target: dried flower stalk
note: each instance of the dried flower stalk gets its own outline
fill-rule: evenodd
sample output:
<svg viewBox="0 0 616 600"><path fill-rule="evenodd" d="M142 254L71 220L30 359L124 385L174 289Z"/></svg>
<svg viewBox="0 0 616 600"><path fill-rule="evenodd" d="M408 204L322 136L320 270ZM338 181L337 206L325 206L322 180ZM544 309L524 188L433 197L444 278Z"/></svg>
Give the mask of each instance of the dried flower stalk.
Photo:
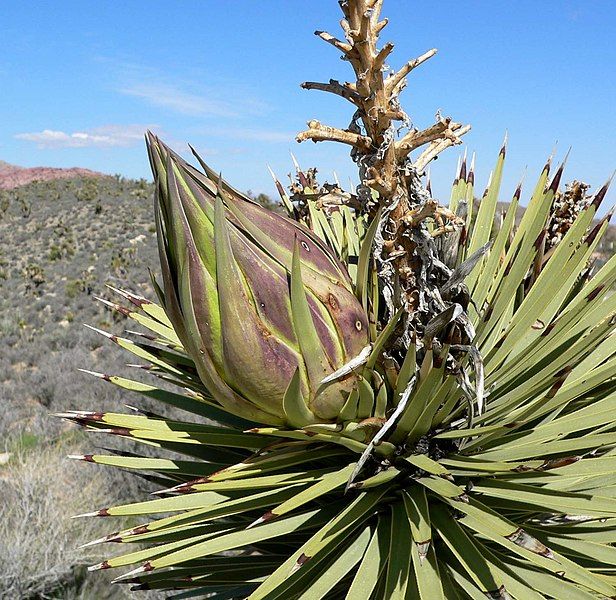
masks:
<svg viewBox="0 0 616 600"><path fill-rule="evenodd" d="M439 295L438 288L451 274L450 270L437 259L432 235L443 235L461 230L463 221L440 205L421 182L426 166L448 147L461 143L460 139L471 127L437 115L435 124L422 130L411 126L411 121L400 105L399 96L410 73L437 53L435 48L404 64L398 71L390 72L386 62L395 46L389 42L378 48L379 35L388 22L381 17L382 0L340 0L340 4L344 17L340 22L345 39L341 40L326 32L316 31L316 35L340 51L355 71L355 82L341 82L331 79L328 83L304 82L302 88L329 92L348 100L356 109L350 124L346 129L327 126L316 120L309 121L307 130L297 135L297 141L335 141L350 145L352 158L358 165L361 184L356 190L362 213L374 217L381 209L381 220L374 253L390 317L401 305L405 307L408 317L403 337L408 341L411 330L421 331L424 325L447 306ZM431 235L424 223L426 219L434 221L436 225ZM403 136L398 135L403 128L407 130ZM420 153L413 158L410 154L416 151Z"/></svg>

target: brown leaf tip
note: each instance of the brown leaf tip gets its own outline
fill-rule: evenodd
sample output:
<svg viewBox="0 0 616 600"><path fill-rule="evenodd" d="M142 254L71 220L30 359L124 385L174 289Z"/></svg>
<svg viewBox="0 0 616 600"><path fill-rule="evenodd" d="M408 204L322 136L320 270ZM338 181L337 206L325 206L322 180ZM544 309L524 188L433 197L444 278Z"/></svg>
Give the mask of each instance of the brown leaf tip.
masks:
<svg viewBox="0 0 616 600"><path fill-rule="evenodd" d="M605 219L602 219L591 231L584 241L584 245L590 246L594 242L598 235L605 222Z"/></svg>
<svg viewBox="0 0 616 600"><path fill-rule="evenodd" d="M545 330L541 335L543 336L547 336L556 326L556 322L554 320L553 322L549 324Z"/></svg>
<svg viewBox="0 0 616 600"><path fill-rule="evenodd" d="M420 562L422 565L429 551L431 543L430 539L421 542L417 542L417 546Z"/></svg>
<svg viewBox="0 0 616 600"><path fill-rule="evenodd" d="M493 590L486 592L486 596L491 599L496 600L511 600L511 597L507 591L504 585L501 585L497 590Z"/></svg>
<svg viewBox="0 0 616 600"><path fill-rule="evenodd" d="M129 309L118 304L114 303L110 303L110 304L113 308L115 310L124 316L129 317L132 311Z"/></svg>
<svg viewBox="0 0 616 600"><path fill-rule="evenodd" d="M483 321L485 322L489 321L492 315L493 311L493 306L488 306L488 307L483 317Z"/></svg>
<svg viewBox="0 0 616 600"><path fill-rule="evenodd" d="M522 188L522 184L520 182L517 186L513 196L513 200L517 202L520 200Z"/></svg>
<svg viewBox="0 0 616 600"><path fill-rule="evenodd" d="M536 554L552 559L555 558L551 550L541 542L529 534L522 528L519 528L511 534L504 537L507 539L517 545Z"/></svg>
<svg viewBox="0 0 616 600"><path fill-rule="evenodd" d="M601 293L605 286L603 285L599 285L587 295L586 300L589 302L593 300Z"/></svg>
<svg viewBox="0 0 616 600"><path fill-rule="evenodd" d="M547 460L541 465L537 469L538 471L542 471L554 469L564 467L579 461L582 458L579 456L572 456L570 457L566 457L549 460Z"/></svg>
<svg viewBox="0 0 616 600"><path fill-rule="evenodd" d="M564 169L564 163L559 166L559 167L549 187L549 191L552 191L554 194L558 190Z"/></svg>
<svg viewBox="0 0 616 600"><path fill-rule="evenodd" d="M298 567L300 567L304 565L311 557L308 556L303 553L302 553L298 559L296 565Z"/></svg>
<svg viewBox="0 0 616 600"><path fill-rule="evenodd" d="M592 201L592 206L593 204L597 210L604 199L610 185L610 181L606 182L596 194Z"/></svg>
<svg viewBox="0 0 616 600"><path fill-rule="evenodd" d="M132 529L130 532L130 535L137 535L144 534L150 531L148 525L143 525Z"/></svg>
<svg viewBox="0 0 616 600"><path fill-rule="evenodd" d="M547 235L547 229L543 229L538 236L534 243L534 247L538 250L542 245Z"/></svg>
<svg viewBox="0 0 616 600"><path fill-rule="evenodd" d="M114 435L127 436L131 437L131 430L125 427L117 427L115 428L110 428L105 430L105 432Z"/></svg>
<svg viewBox="0 0 616 600"><path fill-rule="evenodd" d="M127 299L136 306L140 308L144 305L152 304L150 301L143 297L134 294L125 290L117 290L119 294Z"/></svg>
<svg viewBox="0 0 616 600"><path fill-rule="evenodd" d="M461 165L460 170L459 180L462 181L466 181L467 173L466 167L466 163L464 160Z"/></svg>
<svg viewBox="0 0 616 600"><path fill-rule="evenodd" d="M564 384L566 380L567 376L565 375L561 377L551 386L551 387L546 395L546 399L550 399L553 398Z"/></svg>
<svg viewBox="0 0 616 600"><path fill-rule="evenodd" d="M516 467L511 471L518 473L521 473L526 472L532 470L532 468L525 465L520 465Z"/></svg>
<svg viewBox="0 0 616 600"><path fill-rule="evenodd" d="M262 515L261 520L263 522L267 522L273 520L277 516L274 512L270 511L268 511Z"/></svg>
<svg viewBox="0 0 616 600"><path fill-rule="evenodd" d="M459 495L452 498L452 500L465 503L467 504L471 501L470 500L469 496L465 493Z"/></svg>
<svg viewBox="0 0 616 600"><path fill-rule="evenodd" d="M573 369L573 365L567 365L557 372L554 376L554 377L561 378L567 376Z"/></svg>
<svg viewBox="0 0 616 600"><path fill-rule="evenodd" d="M106 413L98 412L89 412L91 413L84 414L83 417L90 421L94 421L98 422L103 421L105 414Z"/></svg>
<svg viewBox="0 0 616 600"><path fill-rule="evenodd" d="M286 193L280 181L276 180L275 183L278 193L282 196L286 195Z"/></svg>

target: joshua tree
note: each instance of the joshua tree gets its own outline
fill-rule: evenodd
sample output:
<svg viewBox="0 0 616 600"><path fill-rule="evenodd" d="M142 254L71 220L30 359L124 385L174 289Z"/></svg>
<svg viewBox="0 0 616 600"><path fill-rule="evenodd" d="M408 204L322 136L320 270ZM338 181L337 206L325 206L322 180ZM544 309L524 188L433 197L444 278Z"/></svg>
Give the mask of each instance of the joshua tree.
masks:
<svg viewBox="0 0 616 600"><path fill-rule="evenodd" d="M337 93L356 107L349 128L339 130L312 119L297 140L336 141L349 145L362 181L357 190L345 191L337 184L317 184L315 171L298 169L289 193L275 180L289 219L269 211L225 182L195 154L200 172L149 133L147 145L156 185L155 213L161 264L161 282L153 281L160 304L123 290L115 290L131 307L104 301L149 331L132 340L100 332L145 362L142 366L159 380L149 384L93 372L112 384L192 413L189 421L174 421L150 412L127 414L74 411L61 415L89 428L160 448L160 458L129 453L78 455L77 459L146 472L158 499L104 508L81 516L144 518L95 541L138 545L94 566L92 570L134 566L115 580L142 589L177 589L177 598L329 599L603 598L615 596L614 548L616 461L616 296L609 293L616 280L616 256L595 273L590 262L610 218L592 224L608 185L589 198L586 185L575 182L564 193L559 190L563 167L549 180L550 162L543 168L520 224L516 224L520 187L492 240L505 152L504 145L478 209L474 205L474 168L461 163L448 206L433 198L423 175L428 163L470 129L445 117L423 130L412 127L398 100L409 73L436 53L433 49L389 75L386 63L394 45L379 46L381 0L342 0L344 42L322 31L316 34L342 52L355 71L355 82L304 83L302 87Z"/></svg>

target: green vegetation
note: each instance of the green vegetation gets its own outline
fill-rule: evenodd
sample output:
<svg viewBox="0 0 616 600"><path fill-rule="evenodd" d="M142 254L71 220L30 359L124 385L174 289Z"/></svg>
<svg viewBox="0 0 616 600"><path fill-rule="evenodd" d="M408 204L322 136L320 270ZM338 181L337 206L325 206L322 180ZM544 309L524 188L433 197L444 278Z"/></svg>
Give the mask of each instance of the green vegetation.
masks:
<svg viewBox="0 0 616 600"><path fill-rule="evenodd" d="M369 328L370 345L346 366L320 367L333 346L322 323L353 325L356 334L363 329L362 307L371 316L381 300L369 255L378 222L349 218L346 205L332 214L320 213L314 187L296 191L291 211L306 214L313 231L261 209L205 168L205 175L196 171L153 137L149 149L158 184L158 232L168 253L162 265L161 306L121 289L115 308L149 331L133 341L122 336L108 339L137 357L157 378L145 384L134 379L93 373L111 385L192 413L190 421L165 419L155 413L69 411L62 416L82 426L159 448L157 454L86 454L74 458L150 474L157 498L129 504L100 503L83 517L141 518L137 525L124 523L96 542L126 545L90 570L120 569L116 582L133 584L137 590L174 589L202 597L225 598L524 598L608 597L615 592L609 556L616 510L613 500L616 390L615 301L608 291L616 280L616 255L591 277L586 267L608 225L606 218L592 225L607 188L590 197L551 249L545 242L558 216L551 209L564 169L544 168L520 224L514 224L520 190L494 241L486 245L495 215L506 149L499 154L494 177L477 212L464 222L470 234L452 250L444 243L438 257L455 265L439 288L446 308L412 338L407 349L390 345L403 316L400 309L379 329ZM448 210L454 214L473 194L473 174L457 174ZM287 369L281 343L293 349L303 373ZM472 346L459 343L465 322L475 333ZM423 222L427 234L440 239L438 220ZM347 282L361 306L341 301ZM234 315L242 317L241 340L232 329ZM338 289L332 301L321 276ZM340 271L336 258L347 261L348 277ZM330 297L330 308L319 307L318 299ZM179 386L174 392L162 386L171 380ZM264 329L268 332L266 347L258 339ZM189 215L182 229L174 219ZM289 313L274 307L276 296ZM277 356L266 373L264 360Z"/></svg>
<svg viewBox="0 0 616 600"><path fill-rule="evenodd" d="M414 127L398 101L409 74L436 53L432 50L389 73L390 44L379 47L381 0L340 0L345 42L321 31L316 34L342 52L357 81L304 82L303 88L331 92L354 104L352 125L343 130L312 119L297 141L338 141L351 147L361 183L354 191L317 181L315 169L297 171L288 191L276 180L282 204L236 191L194 152L199 171L149 133L146 144L156 183L109 178L58 183L43 190L34 185L11 196L0 223L10 242L4 249L1 373L9 401L1 415L5 448L0 457L0 502L6 507L0 527L0 595L11 597L104 597L100 579L84 578L84 563L116 583L114 597L130 591L215 600L341 600L594 599L616 597L613 544L616 526L616 258L600 256L600 243L610 244L609 216L596 219L609 184L590 195L584 182L563 185L563 169L546 162L533 189L516 189L504 215L498 199L507 146L501 147L487 189L476 203L473 166L461 161L448 204L432 197L426 167L471 128L441 115L423 131ZM85 360L95 381L89 388L65 367ZM145 266L153 261L156 237L161 276L146 283ZM100 341L69 324L87 314ZM107 351L111 345L128 352L133 365L123 366ZM60 452L89 465L61 467ZM111 283L95 310L88 296ZM50 409L59 417L52 425L40 418ZM82 430L94 448L83 454ZM68 410L77 401L90 410ZM155 216L147 216L153 192ZM76 539L89 542L75 552ZM77 522L64 518L78 510Z"/></svg>

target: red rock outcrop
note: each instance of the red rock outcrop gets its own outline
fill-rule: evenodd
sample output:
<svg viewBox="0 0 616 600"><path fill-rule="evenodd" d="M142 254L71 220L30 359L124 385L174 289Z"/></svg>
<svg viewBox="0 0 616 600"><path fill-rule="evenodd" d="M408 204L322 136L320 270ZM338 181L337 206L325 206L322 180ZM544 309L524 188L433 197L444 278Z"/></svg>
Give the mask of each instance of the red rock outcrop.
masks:
<svg viewBox="0 0 616 600"><path fill-rule="evenodd" d="M36 167L29 168L13 165L0 160L0 189L12 189L29 183L35 181L42 181L78 177L100 177L104 174L87 169L78 167L68 168Z"/></svg>

